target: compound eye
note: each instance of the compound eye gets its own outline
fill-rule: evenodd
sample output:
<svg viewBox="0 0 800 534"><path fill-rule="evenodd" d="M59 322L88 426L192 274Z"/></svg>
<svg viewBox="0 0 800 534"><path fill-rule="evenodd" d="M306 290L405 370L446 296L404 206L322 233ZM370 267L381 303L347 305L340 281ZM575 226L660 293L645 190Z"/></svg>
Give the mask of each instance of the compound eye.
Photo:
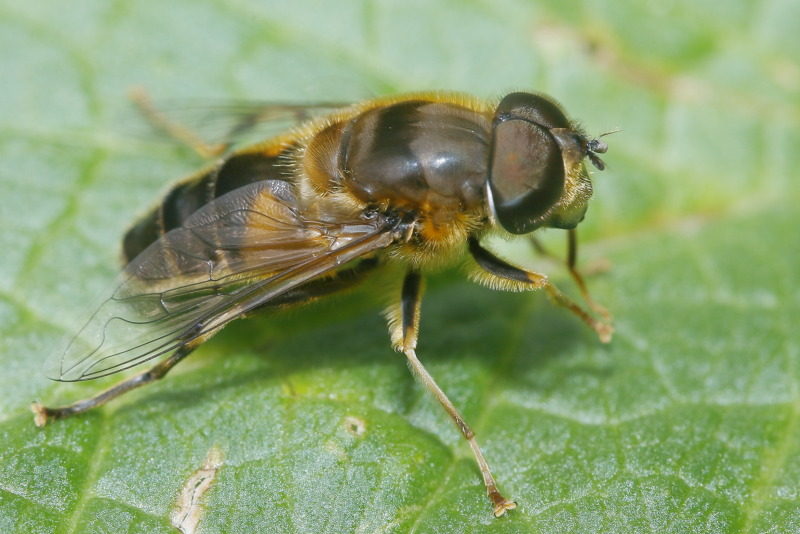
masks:
<svg viewBox="0 0 800 534"><path fill-rule="evenodd" d="M559 200L564 188L565 178L564 165L560 147L546 129L537 124L519 118L496 123L493 134L492 158L489 179L494 212L501 226L511 233L520 234L531 232L542 224L542 216Z"/></svg>
<svg viewBox="0 0 800 534"><path fill-rule="evenodd" d="M509 94L502 99L495 112L495 117L503 117L515 119L524 119L548 128L570 128L570 123L558 105L545 96L519 92Z"/></svg>

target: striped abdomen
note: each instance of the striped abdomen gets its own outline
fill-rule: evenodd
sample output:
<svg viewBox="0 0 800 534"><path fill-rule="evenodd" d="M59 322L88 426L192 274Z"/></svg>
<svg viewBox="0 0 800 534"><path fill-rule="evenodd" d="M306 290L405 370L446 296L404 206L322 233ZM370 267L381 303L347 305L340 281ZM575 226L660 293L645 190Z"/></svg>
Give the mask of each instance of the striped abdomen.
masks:
<svg viewBox="0 0 800 534"><path fill-rule="evenodd" d="M179 226L194 212L211 201L233 190L256 181L273 179L290 180L292 175L287 170L282 157L289 148L282 151L268 149L264 150L236 153L212 169L190 178L175 185L166 195L162 202L154 208L126 232L123 241L123 262L128 263L141 252L165 233Z"/></svg>

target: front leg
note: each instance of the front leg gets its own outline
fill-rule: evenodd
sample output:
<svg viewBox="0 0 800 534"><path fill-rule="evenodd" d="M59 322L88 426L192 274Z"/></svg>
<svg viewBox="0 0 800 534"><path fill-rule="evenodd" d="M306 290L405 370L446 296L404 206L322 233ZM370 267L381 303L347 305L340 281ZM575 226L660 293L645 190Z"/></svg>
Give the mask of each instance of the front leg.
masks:
<svg viewBox="0 0 800 534"><path fill-rule="evenodd" d="M555 261L564 263L569 273L579 290L586 304L594 311L603 317L609 323L612 319L610 312L603 306L593 300L583 277L577 269L577 234L575 229L571 229L567 231L567 256L565 260L562 260L545 248L535 235L530 236L530 241L537 252L542 255Z"/></svg>
<svg viewBox="0 0 800 534"><path fill-rule="evenodd" d="M469 239L469 251L480 270L473 272L473 279L494 289L517 291L544 289L553 301L569 310L576 315L596 332L600 340L605 343L610 342L613 332L613 326L609 323L598 321L571 299L555 287L548 279L546 275L530 271L508 264L481 246L475 237Z"/></svg>
<svg viewBox="0 0 800 534"><path fill-rule="evenodd" d="M388 313L391 339L395 349L404 353L412 370L428 391L432 393L454 422L470 446L481 472L488 496L492 503L494 516L500 517L507 511L516 507L516 503L507 499L500 494L488 464L475 438L474 432L417 357L415 351L417 341L422 290L422 277L417 271L411 270L406 274L403 284L400 306L390 309Z"/></svg>

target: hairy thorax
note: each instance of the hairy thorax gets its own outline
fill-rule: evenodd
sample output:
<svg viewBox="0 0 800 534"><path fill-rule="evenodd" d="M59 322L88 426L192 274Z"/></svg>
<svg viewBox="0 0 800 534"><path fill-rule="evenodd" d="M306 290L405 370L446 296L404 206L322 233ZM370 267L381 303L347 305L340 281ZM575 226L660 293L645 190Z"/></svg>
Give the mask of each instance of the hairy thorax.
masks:
<svg viewBox="0 0 800 534"><path fill-rule="evenodd" d="M466 237L486 224L485 195L491 124L488 118L465 106L426 100L410 100L369 110L340 120L334 120L310 139L299 153L297 160L311 192L320 195L335 195L338 201L350 202L366 210L372 209L399 216L411 224L409 234L393 251L394 256L421 266L445 262L461 250Z"/></svg>

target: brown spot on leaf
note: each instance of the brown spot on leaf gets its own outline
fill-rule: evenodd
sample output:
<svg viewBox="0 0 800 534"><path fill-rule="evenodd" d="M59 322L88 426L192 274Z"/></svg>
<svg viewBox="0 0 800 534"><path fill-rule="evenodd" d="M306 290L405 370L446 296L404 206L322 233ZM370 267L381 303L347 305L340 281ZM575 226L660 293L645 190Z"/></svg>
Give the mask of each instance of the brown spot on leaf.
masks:
<svg viewBox="0 0 800 534"><path fill-rule="evenodd" d="M171 516L171 523L184 534L194 534L203 516L205 510L201 503L201 499L210 488L223 461L223 452L215 446L210 449L203 465L188 478L179 493L176 505Z"/></svg>
<svg viewBox="0 0 800 534"><path fill-rule="evenodd" d="M347 432L356 437L362 437L366 432L366 422L358 417L352 416L347 416L344 420L344 425Z"/></svg>

